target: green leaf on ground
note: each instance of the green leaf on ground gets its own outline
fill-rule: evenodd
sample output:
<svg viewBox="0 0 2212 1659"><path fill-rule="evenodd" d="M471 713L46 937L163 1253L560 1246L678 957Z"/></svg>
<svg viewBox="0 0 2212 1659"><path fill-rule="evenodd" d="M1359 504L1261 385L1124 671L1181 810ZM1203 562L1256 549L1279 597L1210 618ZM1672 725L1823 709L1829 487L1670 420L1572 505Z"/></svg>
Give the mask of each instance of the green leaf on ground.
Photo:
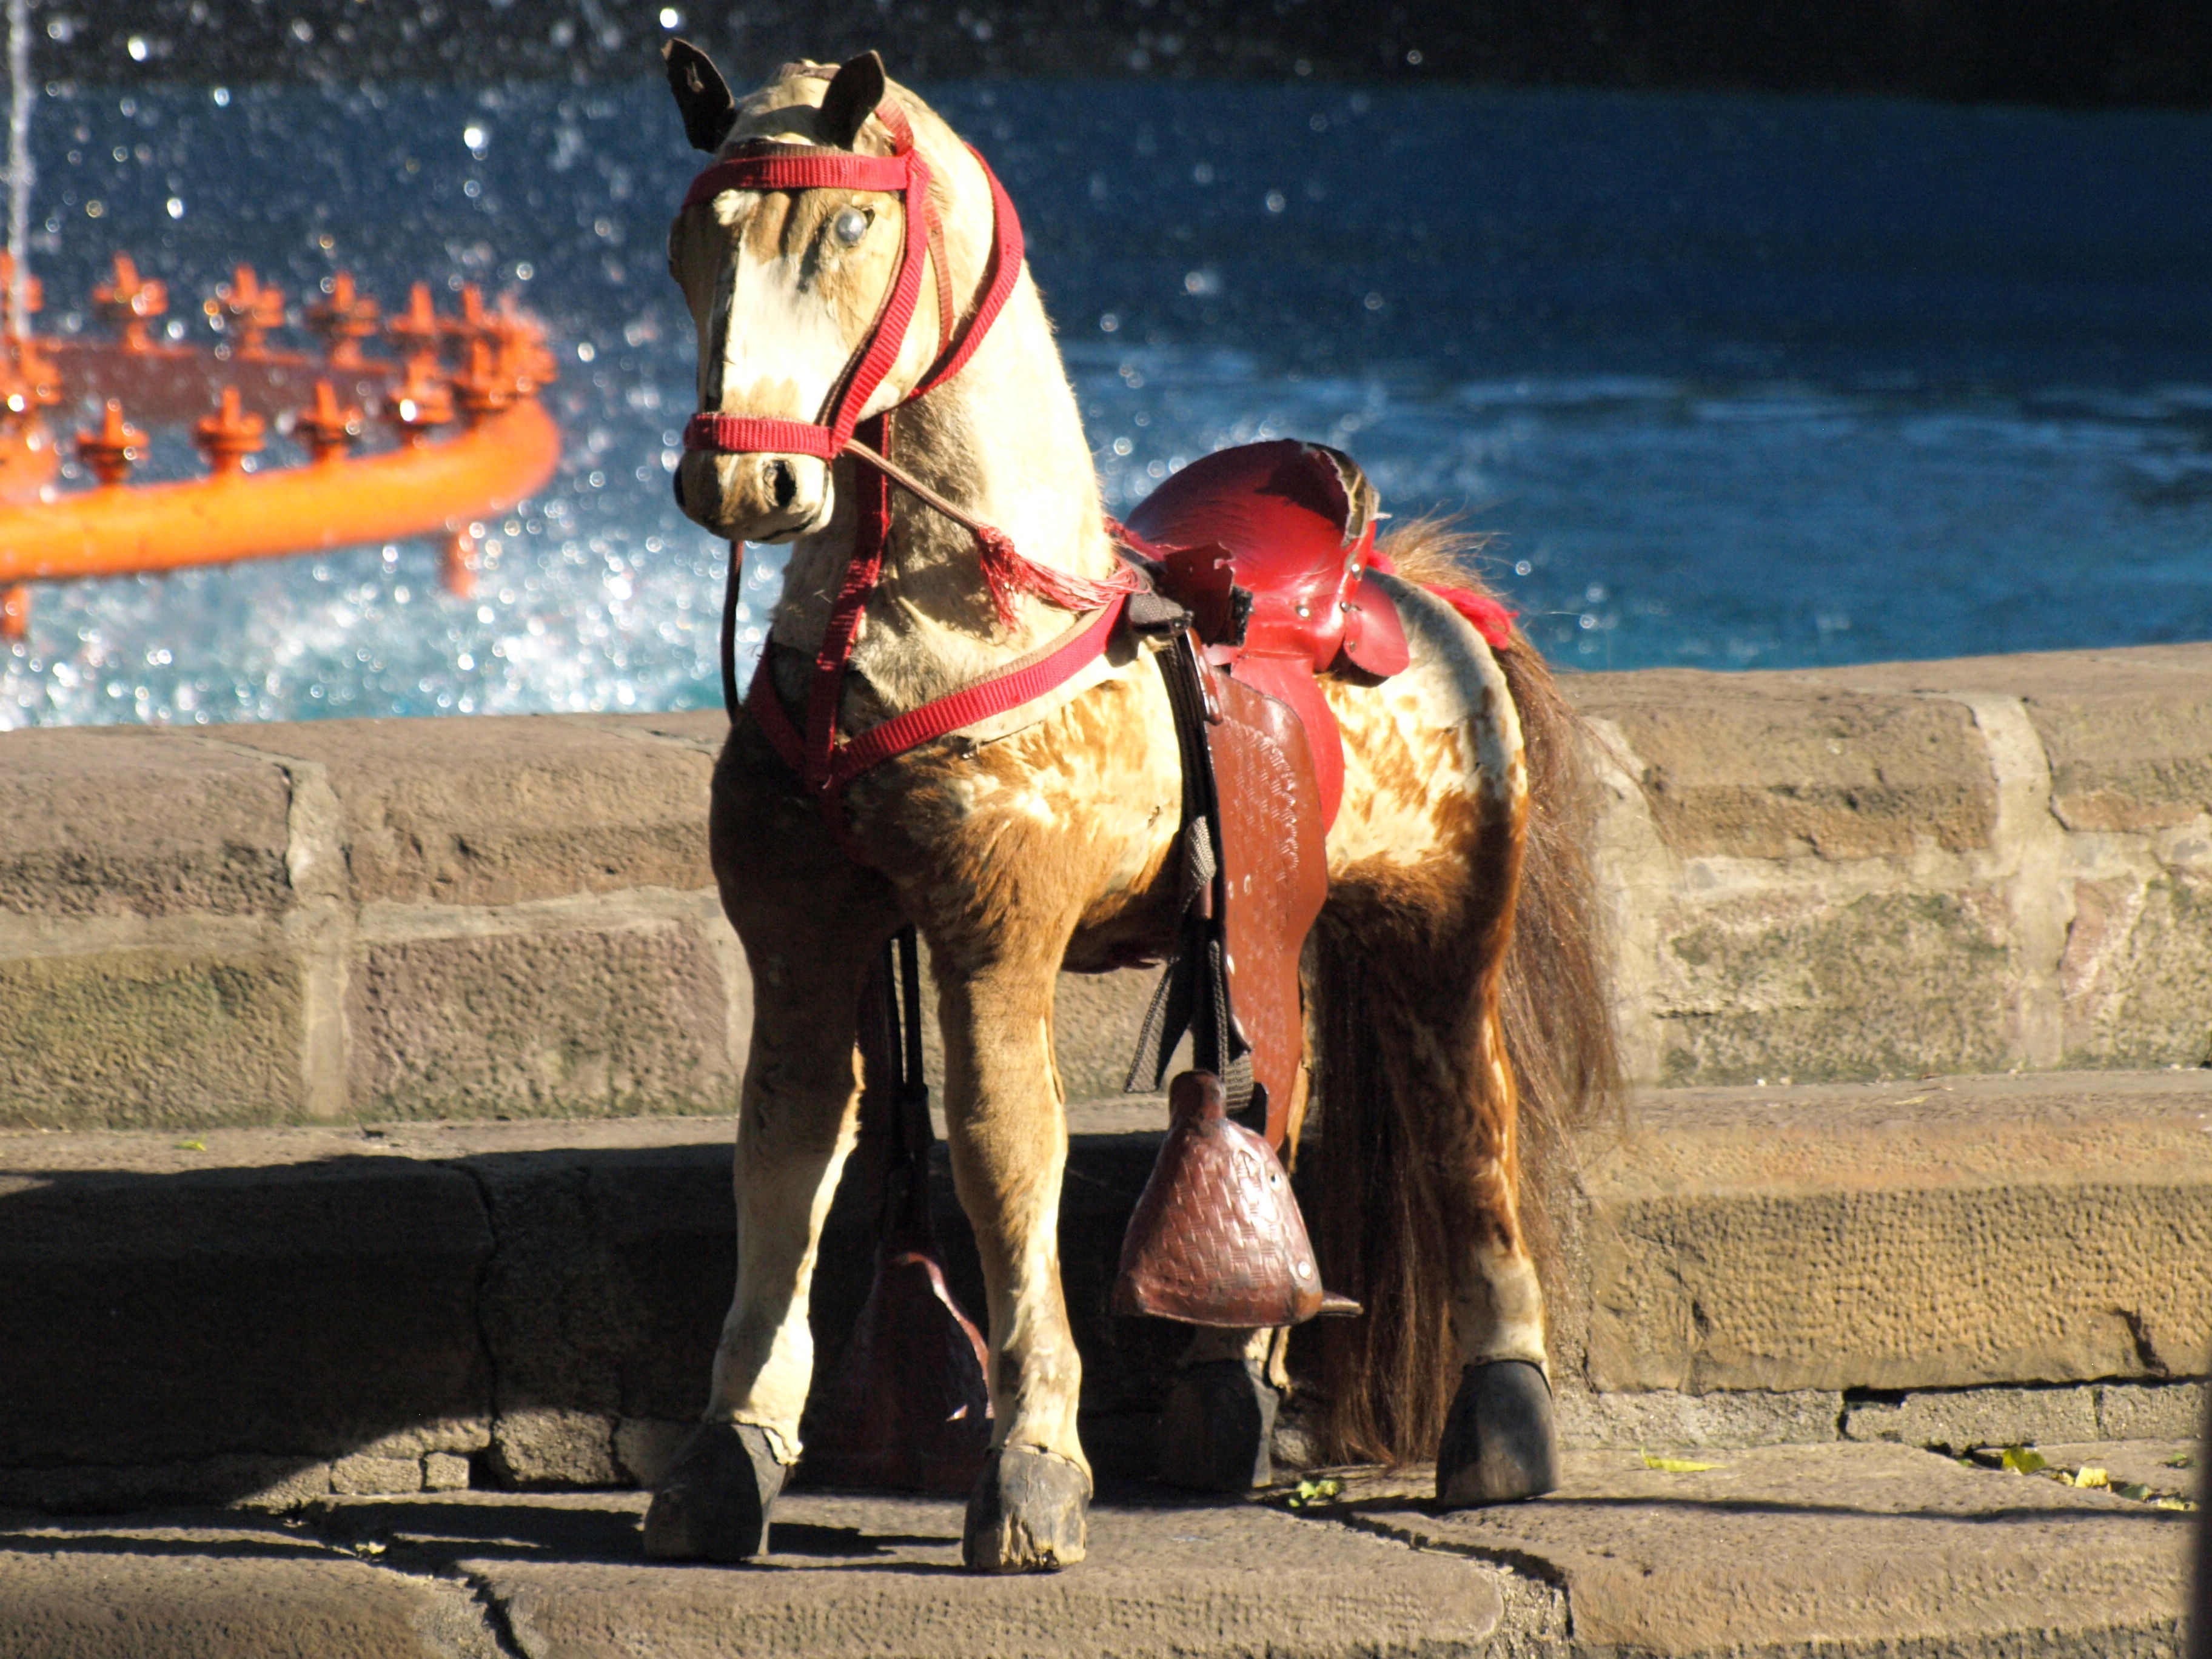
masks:
<svg viewBox="0 0 2212 1659"><path fill-rule="evenodd" d="M205 1152L207 1148L203 1141L196 1139L176 1144L179 1149L198 1152Z"/></svg>
<svg viewBox="0 0 2212 1659"><path fill-rule="evenodd" d="M2179 1469L2187 1469L2194 1467L2194 1459L2191 1454L2185 1452L2164 1461L2164 1467Z"/></svg>
<svg viewBox="0 0 2212 1659"><path fill-rule="evenodd" d="M2107 1487L2110 1484L2108 1470L2098 1466L2084 1466L2074 1474L2070 1483L2078 1488L2092 1489Z"/></svg>
<svg viewBox="0 0 2212 1659"><path fill-rule="evenodd" d="M1705 1472L1721 1468L1718 1464L1680 1458L1656 1457L1649 1454L1640 1454L1645 1468L1656 1471L1678 1474Z"/></svg>
<svg viewBox="0 0 2212 1659"><path fill-rule="evenodd" d="M1337 1497L1343 1490L1343 1482L1336 1477L1325 1477L1321 1479L1305 1479L1300 1480L1295 1492L1287 1500L1291 1507L1298 1508L1312 1504L1324 1502Z"/></svg>
<svg viewBox="0 0 2212 1659"><path fill-rule="evenodd" d="M2161 1510L2187 1512L2194 1510L2197 1505L2189 1500L2174 1497L2159 1497L2154 1501L2154 1506Z"/></svg>
<svg viewBox="0 0 2212 1659"><path fill-rule="evenodd" d="M2112 1486L2112 1490L2118 1496L2135 1501L2146 1501L2152 1496L2152 1490L2148 1485L2140 1483L2122 1483Z"/></svg>
<svg viewBox="0 0 2212 1659"><path fill-rule="evenodd" d="M2002 1467L2009 1472L2024 1474L2036 1474L2045 1468L2047 1464L2044 1456L2032 1447L2016 1445L2005 1448L2002 1454Z"/></svg>

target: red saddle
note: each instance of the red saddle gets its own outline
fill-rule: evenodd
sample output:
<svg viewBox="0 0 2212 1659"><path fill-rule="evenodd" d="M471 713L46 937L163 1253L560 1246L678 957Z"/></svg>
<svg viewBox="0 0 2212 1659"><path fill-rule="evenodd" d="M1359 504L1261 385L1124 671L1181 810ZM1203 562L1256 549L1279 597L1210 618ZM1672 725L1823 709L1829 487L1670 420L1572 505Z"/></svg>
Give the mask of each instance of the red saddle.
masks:
<svg viewBox="0 0 2212 1659"><path fill-rule="evenodd" d="M1210 660L1247 684L1286 703L1300 716L1312 751L1324 826L1334 821L1345 775L1341 738L1316 677L1327 673L1375 684L1405 669L1410 659L1396 605L1371 573L1392 568L1375 548L1377 493L1352 458L1324 446L1285 440L1244 446L1209 454L1172 476L1129 515L1127 526L1163 568L1157 585L1191 612ZM1439 590L1496 646L1504 646L1510 618L1495 603L1457 589Z"/></svg>

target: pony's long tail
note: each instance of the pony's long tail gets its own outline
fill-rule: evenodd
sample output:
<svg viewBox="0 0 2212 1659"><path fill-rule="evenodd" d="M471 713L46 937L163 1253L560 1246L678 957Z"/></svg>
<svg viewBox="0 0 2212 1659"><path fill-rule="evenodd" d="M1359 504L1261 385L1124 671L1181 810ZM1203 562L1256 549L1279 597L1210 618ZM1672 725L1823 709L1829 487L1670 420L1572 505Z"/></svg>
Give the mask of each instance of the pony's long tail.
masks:
<svg viewBox="0 0 2212 1659"><path fill-rule="evenodd" d="M1472 1179L1483 1127L1513 1111L1511 1104L1475 1098L1443 1102L1417 1085L1413 1053L1424 1042L1480 1041L1463 1015L1480 964L1451 934L1449 893L1408 891L1401 900L1325 915L1316 932L1316 1123L1322 1158L1310 1185L1324 1281L1364 1301L1364 1317L1312 1326L1308 1370L1320 1394L1316 1426L1325 1461L1402 1462L1433 1455L1456 1373L1445 1263L1468 1246L1466 1206L1438 1202L1448 1182ZM1597 808L1584 728L1534 647L1517 633L1499 658L1518 713L1528 761L1528 809L1516 909L1499 992L1504 1040L1517 1086L1522 1221L1544 1278L1556 1283L1558 1212L1571 1168L1570 1133L1618 1100L1620 1077L1593 850ZM1391 536L1387 550L1407 580L1480 586L1460 559L1473 544L1441 524L1422 520ZM1459 1069L1479 1097L1488 1070L1469 1064Z"/></svg>

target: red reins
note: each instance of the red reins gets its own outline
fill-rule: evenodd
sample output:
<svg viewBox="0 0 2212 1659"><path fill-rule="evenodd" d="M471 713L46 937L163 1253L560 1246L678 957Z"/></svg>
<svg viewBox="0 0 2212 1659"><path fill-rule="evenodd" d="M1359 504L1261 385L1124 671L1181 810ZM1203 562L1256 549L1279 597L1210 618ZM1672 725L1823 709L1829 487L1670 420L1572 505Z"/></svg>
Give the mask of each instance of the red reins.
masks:
<svg viewBox="0 0 2212 1659"><path fill-rule="evenodd" d="M765 649L744 702L771 744L818 799L832 832L852 851L838 799L854 775L892 756L1047 695L1099 657L1135 580L1127 571L1105 582L1076 576L1028 560L1003 530L972 517L891 460L886 416L862 413L899 357L919 300L923 264L933 264L938 279L939 354L901 403L920 398L967 364L1013 290L1024 261L1020 222L1001 184L971 146L992 194L994 238L987 278L971 315L956 330L941 228L928 192L932 175L902 111L887 100L874 112L893 135L894 153L887 157L786 148L739 154L707 167L693 180L683 203L687 210L727 191L764 191L832 188L898 195L905 222L899 264L874 325L814 422L702 411L684 428L685 449L715 453L787 453L830 461L848 453L866 470L853 555L811 671L803 734L794 727L769 678ZM980 682L890 720L850 741L840 741L836 718L866 602L879 580L891 526L890 489L893 483L974 535L994 612L1003 627L1014 624L1014 596L1026 592L1061 610L1097 612L1043 647ZM734 690L732 610L726 604L723 647L726 695Z"/></svg>

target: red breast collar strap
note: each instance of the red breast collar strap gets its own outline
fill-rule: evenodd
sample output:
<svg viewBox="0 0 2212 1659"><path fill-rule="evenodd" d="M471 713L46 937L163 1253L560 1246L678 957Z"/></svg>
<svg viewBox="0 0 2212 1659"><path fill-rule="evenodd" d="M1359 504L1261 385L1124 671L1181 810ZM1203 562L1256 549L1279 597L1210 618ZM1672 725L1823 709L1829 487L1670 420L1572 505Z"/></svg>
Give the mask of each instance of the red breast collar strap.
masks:
<svg viewBox="0 0 2212 1659"><path fill-rule="evenodd" d="M1129 595L1118 592L1107 605L1036 650L983 679L884 721L852 739L819 751L794 727L773 684L764 647L745 698L747 710L776 752L820 802L827 823L848 853L854 852L842 806L842 793L858 775L884 761L963 728L1022 707L1056 690L1103 655ZM814 695L810 694L808 715L813 714Z"/></svg>

